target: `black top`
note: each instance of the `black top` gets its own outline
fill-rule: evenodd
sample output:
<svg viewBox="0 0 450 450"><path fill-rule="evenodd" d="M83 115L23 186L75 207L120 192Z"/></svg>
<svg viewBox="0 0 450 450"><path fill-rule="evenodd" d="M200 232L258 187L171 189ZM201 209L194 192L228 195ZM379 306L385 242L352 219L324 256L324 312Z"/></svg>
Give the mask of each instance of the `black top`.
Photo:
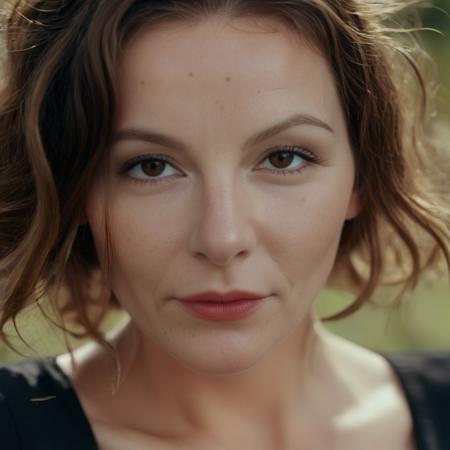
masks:
<svg viewBox="0 0 450 450"><path fill-rule="evenodd" d="M54 356L42 359L30 358L11 364L0 365L0 447L5 450L98 450L93 432L70 381L56 363ZM397 375L406 397L412 414L415 437L418 450L450 450L450 352L418 352L382 354L390 364Z"/></svg>
<svg viewBox="0 0 450 450"><path fill-rule="evenodd" d="M6 450L98 450L94 435L81 405L68 377L62 371L56 363L55 358L50 357L42 359L31 358L7 365L0 365L0 448Z"/></svg>

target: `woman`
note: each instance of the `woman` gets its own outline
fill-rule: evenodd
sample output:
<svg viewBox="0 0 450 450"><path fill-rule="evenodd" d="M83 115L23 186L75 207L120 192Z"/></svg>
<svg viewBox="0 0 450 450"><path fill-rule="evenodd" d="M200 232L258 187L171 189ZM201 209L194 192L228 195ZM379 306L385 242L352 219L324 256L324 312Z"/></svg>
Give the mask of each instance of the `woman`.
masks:
<svg viewBox="0 0 450 450"><path fill-rule="evenodd" d="M433 405L432 388L442 400L450 395L448 381L433 381L431 366L450 374L450 355L380 355L325 332L312 310L318 291L336 280L358 291L355 303L332 318L347 316L370 299L376 287L394 278L411 288L425 270L444 259L449 263L448 212L427 177L433 169L433 148L425 134L420 109L428 88L416 61L386 33L387 13L400 9L400 5L336 0L57 1L19 2L8 16L7 51L0 131L2 137L0 202L1 270L5 279L2 325L31 302L47 294L66 328L78 324L92 342L54 358L30 359L2 367L0 381L1 440L11 449L301 449L445 449L448 436L433 414L450 412L444 401ZM111 306L122 307L130 319L106 337L101 335L98 323ZM410 93L421 85L423 97Z"/></svg>

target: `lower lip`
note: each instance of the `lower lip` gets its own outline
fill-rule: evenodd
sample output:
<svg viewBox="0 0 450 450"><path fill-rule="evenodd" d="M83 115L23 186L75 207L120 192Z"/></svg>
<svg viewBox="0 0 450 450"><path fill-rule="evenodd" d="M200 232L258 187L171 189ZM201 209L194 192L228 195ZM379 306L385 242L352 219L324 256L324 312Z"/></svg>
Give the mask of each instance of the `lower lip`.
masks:
<svg viewBox="0 0 450 450"><path fill-rule="evenodd" d="M212 321L229 321L242 319L248 316L256 310L262 299L256 300L239 300L228 302L181 302L185 308L196 316L202 319Z"/></svg>

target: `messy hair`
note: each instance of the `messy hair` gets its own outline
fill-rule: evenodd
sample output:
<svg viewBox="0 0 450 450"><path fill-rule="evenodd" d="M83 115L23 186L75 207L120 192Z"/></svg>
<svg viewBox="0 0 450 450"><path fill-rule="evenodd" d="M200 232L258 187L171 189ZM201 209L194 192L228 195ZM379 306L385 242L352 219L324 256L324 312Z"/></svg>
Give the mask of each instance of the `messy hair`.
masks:
<svg viewBox="0 0 450 450"><path fill-rule="evenodd" d="M118 61L125 44L138 29L173 21L199 21L207 17L270 17L278 20L316 46L327 60L333 73L345 117L356 169L355 183L362 205L359 215L345 223L330 280L344 280L349 289L356 289L356 298L350 306L326 319L331 320L347 316L372 299L375 289L385 283L398 283L404 290L414 288L423 271L434 269L443 262L450 268L448 193L445 189L444 164L447 160L435 141L431 122L434 85L428 73L427 56L410 30L421 26L416 15L419 1L322 0L19 0L5 10L3 83L0 94L0 261L1 301L0 336L8 344L4 326L29 304L47 296L58 315L61 328L76 337L89 337L108 347L99 327L106 313L119 304L108 284L110 246L105 246L105 256L97 254L89 224L82 224L83 211L93 176L107 156L116 107ZM80 331L69 330L69 324L77 324Z"/></svg>

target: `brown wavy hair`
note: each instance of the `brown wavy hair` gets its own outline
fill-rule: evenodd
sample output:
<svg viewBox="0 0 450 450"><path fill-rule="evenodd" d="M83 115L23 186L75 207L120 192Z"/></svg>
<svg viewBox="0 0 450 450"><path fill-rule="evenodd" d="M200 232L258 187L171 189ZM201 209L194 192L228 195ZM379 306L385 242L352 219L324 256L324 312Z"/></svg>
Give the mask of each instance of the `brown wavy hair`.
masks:
<svg viewBox="0 0 450 450"><path fill-rule="evenodd" d="M0 337L10 346L4 327L10 319L16 326L16 317L27 305L47 296L59 318L58 326L74 337L89 337L108 347L99 327L108 309L120 306L108 286L108 245L104 259L98 257L88 223L81 226L85 201L94 174L107 158L117 98L117 63L125 43L140 28L172 21L197 21L216 14L228 18L247 16L276 18L317 46L331 65L343 108L356 164L356 188L360 193L362 209L358 217L345 223L331 280L343 280L349 289L357 289L355 300L348 308L324 320L336 319L347 316L372 299L375 289L385 283L398 283L404 290L414 287L423 272L443 261L450 268L448 194L444 168L449 154L439 152L433 137L431 100L434 92L427 56L409 30L420 27L417 16L418 1L328 0L58 0L16 1L5 12L3 82L0 95L0 256L1 302ZM67 325L78 325L77 331Z"/></svg>

